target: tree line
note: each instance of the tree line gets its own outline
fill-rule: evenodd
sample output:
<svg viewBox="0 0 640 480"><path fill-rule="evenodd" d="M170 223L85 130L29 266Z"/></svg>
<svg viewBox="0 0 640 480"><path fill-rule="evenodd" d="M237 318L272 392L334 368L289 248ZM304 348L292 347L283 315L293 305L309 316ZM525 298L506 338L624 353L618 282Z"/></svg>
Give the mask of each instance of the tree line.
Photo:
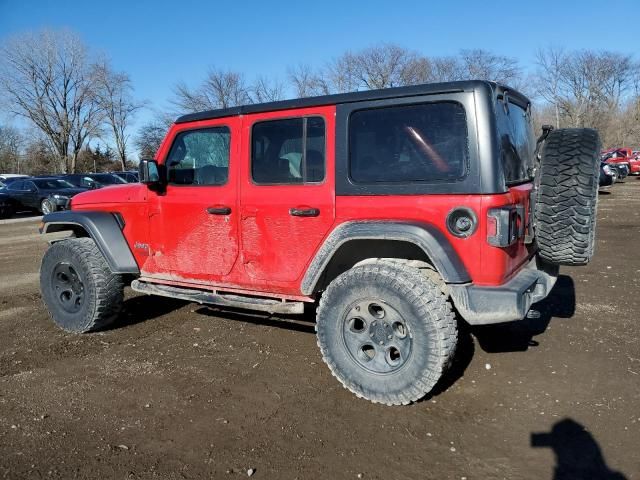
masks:
<svg viewBox="0 0 640 480"><path fill-rule="evenodd" d="M41 31L12 38L0 46L0 109L24 119L32 128L28 135L9 125L0 126L0 171L13 171L22 159L23 172L66 171L129 168L133 147L140 158L153 157L172 120L179 114L301 97L467 79L485 79L501 82L521 91L533 99L536 124L550 123L558 127L593 127L599 130L605 146L637 146L640 142L640 64L632 56L615 52L584 50L571 51L549 47L537 51L535 64L526 70L517 59L480 49L461 50L457 55L435 57L393 44L379 44L356 51L348 51L318 66L302 63L288 67L285 78L257 77L251 80L244 73L212 67L196 86L180 82L173 86L166 111L156 112L152 119L139 126L134 134L131 129L137 113L149 103L136 98L131 80L125 72L114 71L107 59L93 56L78 36L68 31ZM90 146L97 141L110 146L103 151Z"/></svg>
<svg viewBox="0 0 640 480"><path fill-rule="evenodd" d="M11 38L0 46L0 107L8 113L25 120L32 129L26 138L10 126L0 129L0 167L5 171L11 166L19 168L20 155L27 155L23 163L29 171L38 171L45 168L52 172L77 172L83 150L86 158L87 144L98 139L104 139L113 145L117 162L113 162L116 168L126 169L131 126L134 115L145 104L134 99L132 82L126 73L114 70L106 58L93 57L81 39L74 32L45 30Z"/></svg>

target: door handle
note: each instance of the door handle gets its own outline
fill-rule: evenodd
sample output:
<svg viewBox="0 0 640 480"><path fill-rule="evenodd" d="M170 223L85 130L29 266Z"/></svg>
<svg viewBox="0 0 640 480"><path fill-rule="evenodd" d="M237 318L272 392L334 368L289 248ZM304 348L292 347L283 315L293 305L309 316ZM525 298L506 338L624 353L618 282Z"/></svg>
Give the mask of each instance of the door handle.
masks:
<svg viewBox="0 0 640 480"><path fill-rule="evenodd" d="M304 207L294 207L289 210L290 215L294 216L305 217L316 217L320 214L320 210L316 208Z"/></svg>
<svg viewBox="0 0 640 480"><path fill-rule="evenodd" d="M231 208L227 206L214 206L212 207L208 207L206 210L208 214L217 215L229 215L231 212Z"/></svg>

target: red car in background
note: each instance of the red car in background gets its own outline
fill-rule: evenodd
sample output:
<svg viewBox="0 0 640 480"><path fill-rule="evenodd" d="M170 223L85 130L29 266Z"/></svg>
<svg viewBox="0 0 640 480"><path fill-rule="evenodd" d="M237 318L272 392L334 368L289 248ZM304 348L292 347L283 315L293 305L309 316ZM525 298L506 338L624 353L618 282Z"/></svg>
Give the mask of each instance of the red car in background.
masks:
<svg viewBox="0 0 640 480"><path fill-rule="evenodd" d="M629 167L629 175L640 175L640 152L631 150L631 148L625 147L613 148L601 152L602 160L608 163L626 163Z"/></svg>

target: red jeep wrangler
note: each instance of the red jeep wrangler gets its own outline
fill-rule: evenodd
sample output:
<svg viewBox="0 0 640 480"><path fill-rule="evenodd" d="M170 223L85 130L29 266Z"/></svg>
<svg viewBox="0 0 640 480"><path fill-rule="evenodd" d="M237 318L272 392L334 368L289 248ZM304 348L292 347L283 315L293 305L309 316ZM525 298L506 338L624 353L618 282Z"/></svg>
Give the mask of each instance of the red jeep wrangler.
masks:
<svg viewBox="0 0 640 480"><path fill-rule="evenodd" d="M289 314L302 313L305 302L317 303L317 337L322 356L334 375L357 396L385 404L408 404L431 391L451 362L456 348L458 321L483 324L523 320L531 305L550 293L560 265L585 265L593 254L600 146L597 132L588 129L544 130L538 141L534 138L529 100L514 90L484 80L415 86L300 99L191 114L176 119L154 159L140 162L140 182L83 193L73 198L70 211L46 214L40 232L72 231L72 237L51 244L41 266L41 293L55 323L69 332L89 332L115 321L121 308L125 283L138 292L213 304Z"/></svg>

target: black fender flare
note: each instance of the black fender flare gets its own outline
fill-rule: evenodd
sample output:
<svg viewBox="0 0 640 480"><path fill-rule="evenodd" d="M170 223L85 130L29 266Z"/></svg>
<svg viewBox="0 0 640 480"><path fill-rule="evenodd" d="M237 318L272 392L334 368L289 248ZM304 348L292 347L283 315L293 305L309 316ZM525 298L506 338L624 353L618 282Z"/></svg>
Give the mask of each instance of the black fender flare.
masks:
<svg viewBox="0 0 640 480"><path fill-rule="evenodd" d="M118 274L139 274L139 268L122 232L123 224L114 214L108 212L92 211L62 211L48 214L43 217L40 233L44 234L63 231L76 231L80 226L94 240L112 272Z"/></svg>
<svg viewBox="0 0 640 480"><path fill-rule="evenodd" d="M340 225L332 231L316 254L309 266L303 278L301 285L301 292L305 295L312 295L326 267L337 250L344 244L353 240L391 240L404 241L415 244L425 252L446 283L469 283L471 279L462 261L442 231L435 226L427 223L417 222L373 221L360 221L356 222L346 222Z"/></svg>

